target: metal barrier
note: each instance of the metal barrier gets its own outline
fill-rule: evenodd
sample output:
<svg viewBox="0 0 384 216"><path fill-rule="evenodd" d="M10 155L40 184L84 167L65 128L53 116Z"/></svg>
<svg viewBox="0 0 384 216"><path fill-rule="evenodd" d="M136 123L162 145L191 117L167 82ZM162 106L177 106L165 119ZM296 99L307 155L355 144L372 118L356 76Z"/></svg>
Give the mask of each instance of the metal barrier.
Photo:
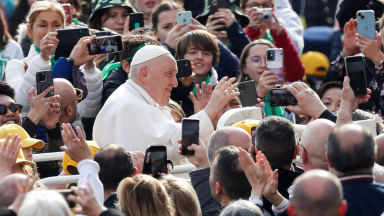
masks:
<svg viewBox="0 0 384 216"><path fill-rule="evenodd" d="M53 153L47 153L37 154L33 154L33 161L36 162L52 161L55 160L62 160L64 156L65 152L55 152Z"/></svg>
<svg viewBox="0 0 384 216"><path fill-rule="evenodd" d="M55 185L73 183L77 183L80 177L79 175L73 175L69 176L61 176L45 178L40 180L39 182L47 186L51 185ZM196 169L196 168L194 165L190 164L187 165L182 165L174 166L174 169L171 168L173 167L169 167L171 170L173 175L174 174L178 174L187 173Z"/></svg>

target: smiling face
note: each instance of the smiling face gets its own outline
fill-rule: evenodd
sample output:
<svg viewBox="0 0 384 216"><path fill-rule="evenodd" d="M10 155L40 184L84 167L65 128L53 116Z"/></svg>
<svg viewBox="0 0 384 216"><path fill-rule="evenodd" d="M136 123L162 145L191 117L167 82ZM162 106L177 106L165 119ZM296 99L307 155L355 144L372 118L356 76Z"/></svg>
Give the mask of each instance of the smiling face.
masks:
<svg viewBox="0 0 384 216"><path fill-rule="evenodd" d="M62 17L58 12L54 11L42 11L37 15L35 20L33 24L27 26L28 32L28 36L33 39L34 42L37 47L40 48L40 42L45 35L50 32L54 32L58 29L60 29L64 28L64 25Z"/></svg>
<svg viewBox="0 0 384 216"><path fill-rule="evenodd" d="M17 124L21 126L21 116L20 114L16 114L12 112L11 112L9 108L7 108L7 111L5 115L0 115L0 119L1 125L6 124ZM8 96L4 95L0 95L0 104L9 107L10 105L15 103L15 101L11 98Z"/></svg>
<svg viewBox="0 0 384 216"><path fill-rule="evenodd" d="M171 10L165 11L161 13L158 15L158 19L157 30L154 30L154 33L156 37L161 41L159 42L164 42L170 30L176 25L177 25L177 13L181 11L176 9L175 10Z"/></svg>
<svg viewBox="0 0 384 216"><path fill-rule="evenodd" d="M194 68L195 66L194 73L198 76L205 76L209 71L213 65L212 64L213 58L213 54L210 52L203 50L195 48L193 45L189 45L186 52L184 56L185 59L189 59L190 61L194 63Z"/></svg>
<svg viewBox="0 0 384 216"><path fill-rule="evenodd" d="M151 63L155 65L152 66L153 71L149 71L146 85L145 89L151 97L153 99L161 106L163 107L169 102L172 88L177 87L178 84L176 76L177 72L177 67L176 62L170 53L159 57L155 60L151 60ZM146 70L151 70L148 66Z"/></svg>
<svg viewBox="0 0 384 216"><path fill-rule="evenodd" d="M263 72L267 70L266 59L266 50L270 48L268 45L262 44L256 44L250 48L248 55L245 61L245 65L242 66L242 71L249 76L252 81L253 79L257 85ZM254 64L259 64L259 66L255 68Z"/></svg>
<svg viewBox="0 0 384 216"><path fill-rule="evenodd" d="M321 100L326 107L332 112L334 112L338 111L340 107L341 99L342 89L338 88L330 88L324 93L322 98L321 99Z"/></svg>
<svg viewBox="0 0 384 216"><path fill-rule="evenodd" d="M118 6L116 6L111 8L101 17L102 23L102 27L104 27L114 31L120 34L123 34L124 30L124 25L128 15L129 17L129 11L128 7Z"/></svg>
<svg viewBox="0 0 384 216"><path fill-rule="evenodd" d="M136 0L136 4L139 11L143 13L144 17L144 18L149 19L155 7L161 4L162 0Z"/></svg>

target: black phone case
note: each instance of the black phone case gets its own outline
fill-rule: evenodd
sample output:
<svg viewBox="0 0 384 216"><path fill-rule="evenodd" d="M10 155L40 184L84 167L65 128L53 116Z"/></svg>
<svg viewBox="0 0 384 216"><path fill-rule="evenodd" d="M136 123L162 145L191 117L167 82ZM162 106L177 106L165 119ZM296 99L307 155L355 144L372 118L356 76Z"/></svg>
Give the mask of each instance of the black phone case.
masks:
<svg viewBox="0 0 384 216"><path fill-rule="evenodd" d="M53 86L53 72L51 71L42 71L36 73L36 78L37 94L39 95L45 90L51 86ZM48 94L43 97L49 97L54 96L54 90L51 90ZM46 74L45 79L44 81L40 81L42 80L41 77L44 72Z"/></svg>
<svg viewBox="0 0 384 216"><path fill-rule="evenodd" d="M219 11L219 8L226 8L228 7L227 2L227 0L211 0L209 1L210 9L210 13L211 15L214 14ZM218 31L227 31L227 28L220 28L218 29L216 30ZM219 18L215 18L213 19L212 20L212 21L216 20ZM219 23L214 26L221 24L223 24L223 23Z"/></svg>
<svg viewBox="0 0 384 216"><path fill-rule="evenodd" d="M82 37L89 36L90 36L88 28L80 28L76 29L59 29L55 31L58 33L57 38L59 41L55 54L55 60L57 60L61 57L63 57L68 58L71 52L74 47Z"/></svg>
<svg viewBox="0 0 384 216"><path fill-rule="evenodd" d="M189 59L183 59L181 60L177 60L178 73L176 75L177 78L186 77L191 76L192 75L192 71L191 64Z"/></svg>
<svg viewBox="0 0 384 216"><path fill-rule="evenodd" d="M142 173L147 175L152 174L152 170L151 161L152 163L151 157L147 162L148 153L152 151L150 150L154 147L155 148L164 147L166 157L167 157L167 153L166 146L157 146L159 145L152 146L151 144L146 150L144 160L143 169ZM173 163L172 161L167 159L167 164L171 164L173 169ZM160 178L160 176L152 176L155 178ZM164 173L167 173L168 170L164 170Z"/></svg>
<svg viewBox="0 0 384 216"><path fill-rule="evenodd" d="M195 152L187 149L190 145L189 145L186 147L185 148L183 144L182 145L182 155L195 155ZM199 140L199 131L200 127L197 132L197 136L196 138L195 136L193 141L190 141L191 145L193 144L195 144L193 143L198 144ZM184 133L184 131L182 128L182 144L183 143L185 139L191 139L191 137L187 137ZM183 118L182 125L183 127L184 121L183 123L184 119ZM186 120L189 121L189 119Z"/></svg>
<svg viewBox="0 0 384 216"><path fill-rule="evenodd" d="M367 87L365 69L365 57L361 56L354 56L350 57L346 57L345 60L346 71L347 75L350 79L350 85L352 89L354 92L355 96L363 96L367 94ZM362 63L363 73L358 75L352 76L348 73L348 65L347 63L348 59L354 59L352 60L358 59L356 60L361 60ZM355 62L359 62L357 61L352 61ZM360 88L361 86L361 90Z"/></svg>
<svg viewBox="0 0 384 216"><path fill-rule="evenodd" d="M297 105L297 101L295 97L293 96L291 92L290 93L287 89L281 88L273 88L269 90L270 98L269 97L269 102L272 107L281 106L286 106L293 105L293 106Z"/></svg>
<svg viewBox="0 0 384 216"><path fill-rule="evenodd" d="M257 97L255 85L254 80L249 80L251 81L240 82L238 86L238 88L240 92L240 98L242 105L242 107L246 107L253 106L257 104Z"/></svg>
<svg viewBox="0 0 384 216"><path fill-rule="evenodd" d="M132 13L128 15L130 16L129 31L135 30L133 29L144 27L144 18L143 13L139 12L141 13ZM139 26L136 25L138 24Z"/></svg>

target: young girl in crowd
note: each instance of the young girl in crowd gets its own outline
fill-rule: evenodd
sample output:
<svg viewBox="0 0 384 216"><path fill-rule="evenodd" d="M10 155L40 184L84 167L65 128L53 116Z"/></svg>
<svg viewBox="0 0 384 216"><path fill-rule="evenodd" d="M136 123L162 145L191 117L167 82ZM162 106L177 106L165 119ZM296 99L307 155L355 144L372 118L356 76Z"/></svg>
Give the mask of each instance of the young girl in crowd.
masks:
<svg viewBox="0 0 384 216"><path fill-rule="evenodd" d="M20 60L24 58L20 45L17 42L13 40L7 29L7 24L4 18L1 9L0 12L0 76L3 81L5 77L5 69L8 62L12 59L16 59Z"/></svg>
<svg viewBox="0 0 384 216"><path fill-rule="evenodd" d="M257 8L273 8L274 11L274 0L242 0L242 8L243 12L247 14L250 18L250 22L248 26L244 28L244 32L247 34L251 41L258 39L265 39L275 44L276 48L282 48L284 52L283 58L285 73L286 80L290 82L301 80L305 73L305 69L300 59L298 50L295 47L285 28L273 14L275 22L269 23L263 23L258 15L262 12L257 12Z"/></svg>

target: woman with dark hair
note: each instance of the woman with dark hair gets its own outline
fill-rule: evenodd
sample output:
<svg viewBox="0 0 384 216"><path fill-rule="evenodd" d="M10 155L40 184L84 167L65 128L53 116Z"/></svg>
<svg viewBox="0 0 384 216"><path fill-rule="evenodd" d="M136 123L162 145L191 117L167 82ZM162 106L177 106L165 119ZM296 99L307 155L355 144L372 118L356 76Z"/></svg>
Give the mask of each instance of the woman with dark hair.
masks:
<svg viewBox="0 0 384 216"><path fill-rule="evenodd" d="M13 59L17 59L20 60L24 58L20 45L15 41L13 40L7 29L7 24L4 18L3 17L2 11L0 9L0 75L2 80L4 80L5 69L8 62L9 61Z"/></svg>
<svg viewBox="0 0 384 216"><path fill-rule="evenodd" d="M340 105L341 101L341 94L343 86L341 82L336 81L332 81L324 84L320 87L318 91L316 92L323 103L331 112L335 112L339 110Z"/></svg>

